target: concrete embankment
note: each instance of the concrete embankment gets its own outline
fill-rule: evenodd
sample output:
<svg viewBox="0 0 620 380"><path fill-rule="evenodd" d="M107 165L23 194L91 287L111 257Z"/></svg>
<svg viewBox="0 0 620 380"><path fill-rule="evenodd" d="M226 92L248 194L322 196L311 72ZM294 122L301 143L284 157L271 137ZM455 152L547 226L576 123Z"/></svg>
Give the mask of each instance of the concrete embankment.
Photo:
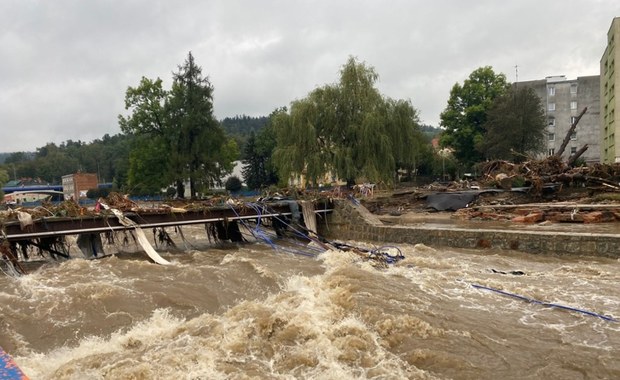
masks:
<svg viewBox="0 0 620 380"><path fill-rule="evenodd" d="M429 226L423 224L415 225L389 225L381 221L379 217L371 213L364 207L347 200L334 202L334 211L319 222L319 234L332 239L345 240L361 240L385 244L386 242L415 244L420 243L431 246L440 247L516 250L536 254L569 255L581 255L620 258L620 234L605 232L586 232L553 230L541 231L529 229L490 228L480 225L464 227L448 224L443 225L435 223ZM617 230L620 232L620 223Z"/></svg>

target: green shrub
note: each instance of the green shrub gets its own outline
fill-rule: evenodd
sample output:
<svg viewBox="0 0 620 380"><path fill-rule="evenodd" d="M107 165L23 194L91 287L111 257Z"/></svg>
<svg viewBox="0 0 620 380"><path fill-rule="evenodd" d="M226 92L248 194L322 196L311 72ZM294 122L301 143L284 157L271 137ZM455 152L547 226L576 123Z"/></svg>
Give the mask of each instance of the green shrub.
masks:
<svg viewBox="0 0 620 380"><path fill-rule="evenodd" d="M512 187L524 187L526 182L526 180L524 177L520 176L517 176L513 178L512 183Z"/></svg>
<svg viewBox="0 0 620 380"><path fill-rule="evenodd" d="M240 179L236 176L231 176L226 180L225 187L226 190L232 192L236 192L242 189L242 183Z"/></svg>
<svg viewBox="0 0 620 380"><path fill-rule="evenodd" d="M112 190L113 189L107 188L97 188L93 189L89 189L86 194L89 199L92 199L105 198L109 195Z"/></svg>

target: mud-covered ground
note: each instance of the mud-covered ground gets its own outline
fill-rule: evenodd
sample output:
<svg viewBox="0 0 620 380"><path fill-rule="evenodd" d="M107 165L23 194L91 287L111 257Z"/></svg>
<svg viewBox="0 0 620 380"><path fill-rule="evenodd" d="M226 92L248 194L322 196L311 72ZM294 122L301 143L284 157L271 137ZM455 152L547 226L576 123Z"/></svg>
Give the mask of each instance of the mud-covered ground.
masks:
<svg viewBox="0 0 620 380"><path fill-rule="evenodd" d="M530 223L549 221L554 222L594 223L599 222L620 222L620 193L597 187L562 187L550 188L541 194L533 195L526 189L503 190L499 189L450 189L445 186L433 185L425 187L409 187L375 192L372 197L360 198L361 203L372 213L381 216L399 216L403 215L423 217L492 220L507 220ZM459 192L481 191L473 201L457 211L440 211L428 206L427 197L431 194L439 192ZM581 206L576 212L575 204ZM530 219L522 219L528 215Z"/></svg>

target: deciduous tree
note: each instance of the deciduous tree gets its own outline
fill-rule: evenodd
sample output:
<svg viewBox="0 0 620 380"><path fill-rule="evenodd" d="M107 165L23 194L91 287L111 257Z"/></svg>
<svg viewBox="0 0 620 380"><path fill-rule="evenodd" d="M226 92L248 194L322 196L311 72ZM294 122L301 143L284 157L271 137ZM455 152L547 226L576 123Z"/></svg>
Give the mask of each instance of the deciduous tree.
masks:
<svg viewBox="0 0 620 380"><path fill-rule="evenodd" d="M167 166L167 146L165 140L159 136L146 136L142 135L136 137L134 147L130 153L128 178L126 190L132 194L143 195L159 194L167 186L171 183L171 176L161 170Z"/></svg>
<svg viewBox="0 0 620 380"><path fill-rule="evenodd" d="M478 148L487 159L502 159L520 162L531 156L541 152L545 145L545 136L546 120L541 101L532 88L513 86L507 93L496 98L487 115L487 119L483 126L486 133L484 139Z"/></svg>
<svg viewBox="0 0 620 380"><path fill-rule="evenodd" d="M241 180L236 176L233 175L226 180L225 187L226 190L233 193L237 192L242 189L243 185Z"/></svg>
<svg viewBox="0 0 620 380"><path fill-rule="evenodd" d="M195 197L199 187L208 187L221 181L221 177L232 170L232 162L237 155L236 144L229 141L213 115L213 88L208 79L202 76L202 70L195 62L191 51L185 62L173 76L172 90L164 90L160 78L154 81L143 77L138 88L128 88L126 95L126 109L133 111L129 117L119 116L119 123L123 132L144 135L158 136L165 143L167 161L162 170L172 177L176 183L178 196L184 196L184 180L189 179L191 197Z"/></svg>
<svg viewBox="0 0 620 380"><path fill-rule="evenodd" d="M496 74L490 66L479 68L472 72L462 85L457 83L452 87L446 108L440 115L441 125L445 130L441 137L440 142L443 147L450 147L456 159L467 167L483 159L483 155L477 148L484 138L484 130L483 125L486 120L488 111L496 98L508 91L508 85L504 74Z"/></svg>
<svg viewBox="0 0 620 380"><path fill-rule="evenodd" d="M290 112L281 111L272 116L277 137L277 145L273 156L281 178L289 178L293 175L304 174L309 181L315 184L328 173L350 183L360 178L370 181L392 183L398 162L405 165L414 163L416 134L418 127L417 112L408 101L397 101L384 98L375 86L379 76L373 68L351 57L341 70L339 82L315 89L305 98L291 103Z"/></svg>
<svg viewBox="0 0 620 380"><path fill-rule="evenodd" d="M120 134L113 136L105 135L101 139L97 139L90 143L68 140L58 145L49 143L39 148L35 152L19 152L11 154L7 159L7 163L2 167L16 178L38 178L49 184L59 184L63 175L74 173L79 170L90 173L97 173L99 178L100 182L115 182L120 187L126 184L128 168L129 147L134 136Z"/></svg>
<svg viewBox="0 0 620 380"><path fill-rule="evenodd" d="M80 170L79 160L67 154L66 149L62 149L53 143L49 143L41 148L37 149L37 156L35 160L35 177L42 179L47 182L52 183L61 183L61 179L63 175L74 173Z"/></svg>

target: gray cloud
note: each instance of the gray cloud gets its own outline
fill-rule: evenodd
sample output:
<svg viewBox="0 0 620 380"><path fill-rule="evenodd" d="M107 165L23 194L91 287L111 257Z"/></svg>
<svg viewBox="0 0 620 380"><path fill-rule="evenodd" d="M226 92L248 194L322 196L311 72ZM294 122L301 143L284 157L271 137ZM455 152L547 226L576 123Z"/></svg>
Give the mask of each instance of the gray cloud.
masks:
<svg viewBox="0 0 620 380"><path fill-rule="evenodd" d="M70 139L88 141L118 132L117 115L124 112L124 94L127 87L136 85L142 76L162 78L168 87L173 73L191 51L215 88L214 109L218 118L243 114L261 116L304 96L316 87L337 81L340 67L352 55L374 67L380 75L379 88L387 96L399 99L410 99L424 122L437 125L453 84L461 82L477 67L489 65L514 81L516 64L520 80L539 79L549 75L565 74L570 78L597 74L611 20L620 14L620 7L615 0L580 1L576 0L516 1L473 0L405 1L229 1L96 1L62 0L50 1L8 0L0 2L0 152L33 150L50 142L59 143Z"/></svg>

